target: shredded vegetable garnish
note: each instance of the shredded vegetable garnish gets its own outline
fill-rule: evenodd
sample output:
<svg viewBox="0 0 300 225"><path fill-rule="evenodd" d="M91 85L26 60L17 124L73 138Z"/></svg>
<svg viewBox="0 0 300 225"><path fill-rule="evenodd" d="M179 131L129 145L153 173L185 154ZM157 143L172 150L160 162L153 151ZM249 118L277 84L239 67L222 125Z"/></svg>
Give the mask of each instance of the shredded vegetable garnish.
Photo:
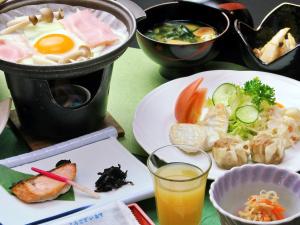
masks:
<svg viewBox="0 0 300 225"><path fill-rule="evenodd" d="M275 191L268 191L262 190L259 195L251 195L245 204L245 208L241 211L238 212L239 216L242 218L253 221L260 221L264 222L271 221L281 220L285 218L284 214L285 210L285 208L278 202L279 198L279 197Z"/></svg>

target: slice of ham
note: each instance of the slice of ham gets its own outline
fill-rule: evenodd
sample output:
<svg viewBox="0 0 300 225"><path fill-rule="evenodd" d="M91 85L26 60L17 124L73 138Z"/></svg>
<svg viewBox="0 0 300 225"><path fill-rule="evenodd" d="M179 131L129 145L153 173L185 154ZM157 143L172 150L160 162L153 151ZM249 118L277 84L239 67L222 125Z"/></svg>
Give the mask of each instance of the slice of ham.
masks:
<svg viewBox="0 0 300 225"><path fill-rule="evenodd" d="M8 40L0 39L0 59L7 61L13 62L17 62L32 55L33 51L26 42L26 40L22 37L18 35L14 35L14 37L10 40Z"/></svg>
<svg viewBox="0 0 300 225"><path fill-rule="evenodd" d="M96 17L90 10L82 10L68 16L60 21L66 29L70 32L75 34L82 40L90 47L95 47L99 45L110 45L117 41L118 39L117 35L114 34L109 26Z"/></svg>

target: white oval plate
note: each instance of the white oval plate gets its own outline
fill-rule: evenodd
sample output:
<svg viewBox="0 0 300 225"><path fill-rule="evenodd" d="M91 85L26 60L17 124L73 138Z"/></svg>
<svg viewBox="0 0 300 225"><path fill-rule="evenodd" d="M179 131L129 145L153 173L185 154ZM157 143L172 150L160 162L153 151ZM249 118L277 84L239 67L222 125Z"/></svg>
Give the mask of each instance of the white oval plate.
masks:
<svg viewBox="0 0 300 225"><path fill-rule="evenodd" d="M170 126L176 122L174 112L175 103L178 95L188 84L200 77L204 77L204 80L200 86L208 88L208 96L211 97L213 91L221 84L225 82L229 82L241 85L257 76L263 81L261 82L268 84L274 88L276 92L276 101L287 107L296 107L300 108L300 82L286 77L274 74L257 71L242 71L220 70L202 72L191 76L170 81L158 87L145 96L138 106L136 110L133 122L133 132L137 141L145 150L149 154L157 148L170 144L169 135ZM300 142L299 142L291 148L287 150L283 162L277 166L298 172L300 169ZM209 174L208 178L214 180L223 174L226 170L218 168L213 159L213 164ZM174 152L176 158L176 153L180 158L180 153Z"/></svg>

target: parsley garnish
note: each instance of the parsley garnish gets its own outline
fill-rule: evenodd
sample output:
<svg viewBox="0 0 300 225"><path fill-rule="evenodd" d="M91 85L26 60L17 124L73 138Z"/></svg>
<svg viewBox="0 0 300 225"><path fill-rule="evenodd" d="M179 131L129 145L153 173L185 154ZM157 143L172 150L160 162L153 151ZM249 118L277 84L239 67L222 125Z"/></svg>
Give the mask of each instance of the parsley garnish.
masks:
<svg viewBox="0 0 300 225"><path fill-rule="evenodd" d="M271 87L267 85L262 83L258 77L255 77L255 78L251 80L246 82L244 85L244 90L245 94L250 95L252 99L252 103L256 105L259 109L261 109L261 105L264 101L268 103L270 105L274 105L275 103L275 90Z"/></svg>

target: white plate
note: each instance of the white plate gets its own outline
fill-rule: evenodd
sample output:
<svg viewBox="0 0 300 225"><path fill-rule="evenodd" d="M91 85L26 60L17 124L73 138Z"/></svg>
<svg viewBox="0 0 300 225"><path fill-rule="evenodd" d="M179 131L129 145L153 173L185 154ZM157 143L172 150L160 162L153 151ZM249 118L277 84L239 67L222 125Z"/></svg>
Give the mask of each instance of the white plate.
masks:
<svg viewBox="0 0 300 225"><path fill-rule="evenodd" d="M1 134L5 127L9 117L11 105L12 100L10 99L12 98L8 98L0 102L0 134Z"/></svg>
<svg viewBox="0 0 300 225"><path fill-rule="evenodd" d="M123 171L128 170L127 180L132 181L134 185L129 184L122 187L117 190L105 193L101 193L100 199L94 199L74 189L75 193L75 201L67 201L55 200L41 203L27 204L20 201L15 197L9 194L0 186L0 197L1 201L0 208L0 224L12 224L14 225L25 224L59 214L77 208L93 204L102 205L114 201L119 200L130 203L153 196L153 190L152 179L146 167L132 155L114 138L103 140L68 152L45 159L21 166L12 168L22 172L34 174L31 170L32 166L46 170L51 170L60 159L68 159L77 164L77 171L76 182L94 190L95 181L99 178L98 172L102 172L106 168L120 164Z"/></svg>
<svg viewBox="0 0 300 225"><path fill-rule="evenodd" d="M200 86L208 88L208 96L211 96L213 91L221 84L225 82L231 82L237 84L242 84L251 79L257 76L264 82L275 88L277 101L287 107L300 107L300 82L289 78L274 74L256 71L242 71L220 70L214 70L200 73L187 77L174 80L166 83L155 89L147 95L146 95L137 108L133 122L133 132L137 141L145 150L149 154L157 148L170 144L169 135L170 126L176 122L174 112L175 103L178 95L188 84L200 77L205 78ZM277 166L295 171L300 171L300 142L285 152L286 154L282 163ZM215 179L220 176L226 171L217 167L213 159L213 164L209 174L209 179Z"/></svg>

